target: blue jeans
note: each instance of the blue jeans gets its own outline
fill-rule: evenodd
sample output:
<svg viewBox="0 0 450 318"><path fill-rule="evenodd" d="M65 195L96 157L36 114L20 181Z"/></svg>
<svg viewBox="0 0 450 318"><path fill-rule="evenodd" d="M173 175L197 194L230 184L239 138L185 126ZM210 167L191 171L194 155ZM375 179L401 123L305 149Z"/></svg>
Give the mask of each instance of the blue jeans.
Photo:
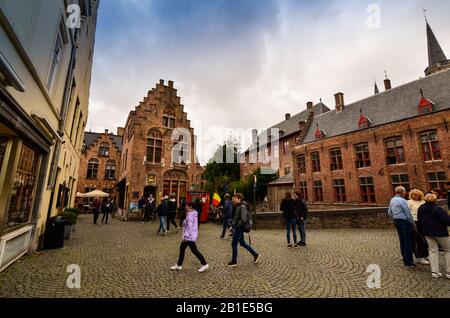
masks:
<svg viewBox="0 0 450 318"><path fill-rule="evenodd" d="M227 228L229 227L230 219L228 218L224 218L223 221L223 228L221 236L221 238L225 238L224 237L226 233Z"/></svg>
<svg viewBox="0 0 450 318"><path fill-rule="evenodd" d="M294 243L297 244L297 238L296 229L297 219L295 218L286 218L285 220L287 232L287 241L289 245L290 243L290 239L291 227L293 233Z"/></svg>
<svg viewBox="0 0 450 318"><path fill-rule="evenodd" d="M401 253L403 258L404 265L409 266L414 266L413 259L412 233L412 225L409 221L401 219L394 219L394 223L396 227L399 236Z"/></svg>
<svg viewBox="0 0 450 318"><path fill-rule="evenodd" d="M233 233L232 248L232 261L233 263L237 263L238 245L238 243L244 248L251 253L253 257L259 256L258 255L258 253L249 245L245 242L244 233L241 229L234 229Z"/></svg>
<svg viewBox="0 0 450 318"><path fill-rule="evenodd" d="M306 220L301 221L303 220L298 219L297 222L299 229L301 239L300 242L302 243L306 243L306 237L305 226Z"/></svg>
<svg viewBox="0 0 450 318"><path fill-rule="evenodd" d="M160 216L160 226L158 230L158 234L162 229L163 234L166 230L166 224L165 226L166 220L166 216Z"/></svg>

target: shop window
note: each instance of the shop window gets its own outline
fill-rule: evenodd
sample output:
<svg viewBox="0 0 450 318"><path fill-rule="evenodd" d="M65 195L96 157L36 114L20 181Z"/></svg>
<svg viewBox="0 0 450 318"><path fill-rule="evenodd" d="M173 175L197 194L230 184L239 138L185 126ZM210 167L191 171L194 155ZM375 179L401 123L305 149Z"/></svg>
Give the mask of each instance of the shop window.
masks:
<svg viewBox="0 0 450 318"><path fill-rule="evenodd" d="M19 157L17 169L14 176L13 187L9 204L8 212L6 220L6 227L11 228L30 222L31 215L36 182L38 160L39 158L38 154L33 150L24 144L22 144Z"/></svg>

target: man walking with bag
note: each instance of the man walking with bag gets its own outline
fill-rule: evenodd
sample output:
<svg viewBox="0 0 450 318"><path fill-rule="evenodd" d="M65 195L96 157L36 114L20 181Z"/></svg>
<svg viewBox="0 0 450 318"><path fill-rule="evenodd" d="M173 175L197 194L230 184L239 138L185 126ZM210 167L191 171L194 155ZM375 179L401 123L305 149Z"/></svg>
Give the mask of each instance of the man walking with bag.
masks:
<svg viewBox="0 0 450 318"><path fill-rule="evenodd" d="M226 265L229 267L233 267L237 266L238 243L249 252L253 257L253 263L258 263L260 259L260 253L258 253L249 245L245 242L244 233L246 232L250 232L251 226L251 222L250 215L247 208L243 203L243 195L240 193L238 193L233 196L232 201L236 208L235 215L231 223L233 229L232 252L232 260Z"/></svg>

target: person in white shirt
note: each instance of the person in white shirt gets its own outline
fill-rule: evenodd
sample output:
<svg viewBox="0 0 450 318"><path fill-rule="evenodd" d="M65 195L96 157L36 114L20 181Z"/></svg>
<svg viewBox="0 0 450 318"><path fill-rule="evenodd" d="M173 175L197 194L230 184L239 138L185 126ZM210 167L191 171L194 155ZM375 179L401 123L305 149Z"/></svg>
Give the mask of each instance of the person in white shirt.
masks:
<svg viewBox="0 0 450 318"><path fill-rule="evenodd" d="M417 227L417 231L416 235L413 235L414 239L413 245L418 247L414 249L417 261L417 263L424 265L430 265L429 261L422 254L422 251L425 255L427 250L428 252L428 247L424 238L419 236L423 236L418 225L418 213L419 207L425 203L424 198L424 193L417 189L412 189L409 194L409 199L407 203Z"/></svg>

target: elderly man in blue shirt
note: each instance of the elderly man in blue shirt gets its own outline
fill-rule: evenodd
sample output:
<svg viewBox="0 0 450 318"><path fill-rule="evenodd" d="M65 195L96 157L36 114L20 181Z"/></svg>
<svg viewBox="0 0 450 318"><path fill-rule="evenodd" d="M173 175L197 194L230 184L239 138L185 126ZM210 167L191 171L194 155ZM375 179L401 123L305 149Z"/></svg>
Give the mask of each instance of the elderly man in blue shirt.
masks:
<svg viewBox="0 0 450 318"><path fill-rule="evenodd" d="M389 208L388 212L389 216L393 218L399 236L401 253L403 258L403 262L407 269L412 270L416 269L413 259L413 255L412 232L415 227L415 223L413 217L409 208L407 202L404 198L406 191L406 188L400 186L395 188L395 196L391 199Z"/></svg>

